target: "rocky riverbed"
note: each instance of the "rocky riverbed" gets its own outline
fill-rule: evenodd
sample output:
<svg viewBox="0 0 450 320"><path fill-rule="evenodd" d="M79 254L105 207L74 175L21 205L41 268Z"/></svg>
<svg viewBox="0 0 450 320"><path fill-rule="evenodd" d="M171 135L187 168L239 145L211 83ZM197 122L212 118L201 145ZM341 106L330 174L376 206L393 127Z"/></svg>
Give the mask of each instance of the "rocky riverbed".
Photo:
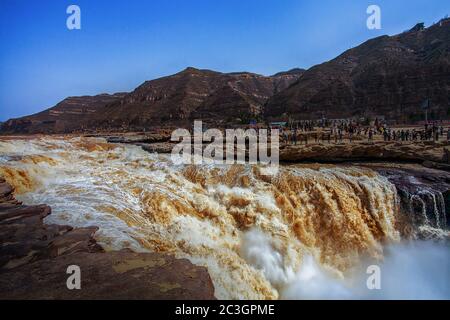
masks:
<svg viewBox="0 0 450 320"><path fill-rule="evenodd" d="M43 224L43 219L52 213L48 205L25 206L15 199L13 187L0 177L0 299L214 299L214 287L206 268L195 266L185 259L176 259L171 255L159 253L135 253L128 249L107 252L93 239L97 227L75 228L68 226ZM67 268L72 265L79 266L81 271L81 290L69 290L66 285L68 276Z"/></svg>

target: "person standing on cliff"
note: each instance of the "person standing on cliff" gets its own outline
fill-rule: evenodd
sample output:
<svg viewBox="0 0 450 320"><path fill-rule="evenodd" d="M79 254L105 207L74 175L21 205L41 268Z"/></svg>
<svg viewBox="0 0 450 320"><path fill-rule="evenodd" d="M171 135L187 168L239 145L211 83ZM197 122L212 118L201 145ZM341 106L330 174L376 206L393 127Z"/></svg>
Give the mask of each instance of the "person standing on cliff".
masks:
<svg viewBox="0 0 450 320"><path fill-rule="evenodd" d="M298 129L296 124L294 127L293 134L293 141L294 145L297 145L297 137L298 131L297 133Z"/></svg>
<svg viewBox="0 0 450 320"><path fill-rule="evenodd" d="M289 144L289 136L287 130L287 129L285 126L283 129L283 140L285 144Z"/></svg>
<svg viewBox="0 0 450 320"><path fill-rule="evenodd" d="M368 135L369 133L368 141L371 142L373 141L373 131L371 127L369 130L369 131Z"/></svg>
<svg viewBox="0 0 450 320"><path fill-rule="evenodd" d="M386 129L384 128L383 132L383 136L384 142L387 142L388 140L388 133Z"/></svg>

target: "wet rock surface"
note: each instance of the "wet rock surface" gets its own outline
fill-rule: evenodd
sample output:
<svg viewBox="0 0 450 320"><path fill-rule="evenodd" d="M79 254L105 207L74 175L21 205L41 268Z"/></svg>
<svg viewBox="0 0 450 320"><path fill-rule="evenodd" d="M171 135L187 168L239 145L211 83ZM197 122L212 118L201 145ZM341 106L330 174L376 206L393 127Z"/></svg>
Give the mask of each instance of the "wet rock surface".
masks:
<svg viewBox="0 0 450 320"><path fill-rule="evenodd" d="M171 153L175 144L171 143L139 143L135 145L141 146L144 151L146 151L152 153L168 154Z"/></svg>
<svg viewBox="0 0 450 320"><path fill-rule="evenodd" d="M0 299L214 299L214 288L206 268L195 266L185 259L177 259L169 255L157 253L135 253L129 250L124 250L113 252L105 252L101 246L97 244L94 238L97 227L75 228L68 226L43 224L43 219L51 213L51 208L45 205L33 206L25 206L14 198L13 188L0 177ZM72 265L80 266L81 275L81 290L68 290L66 283L68 277L67 268Z"/></svg>
<svg viewBox="0 0 450 320"><path fill-rule="evenodd" d="M450 224L450 173L443 171L431 169L419 166L407 166L401 167L399 164L398 168L386 166L372 166L370 167L382 175L388 178L389 181L395 185L399 196L401 210L409 225L413 228L418 229L420 238L435 238L433 232L439 230L444 230L441 234L448 239Z"/></svg>
<svg viewBox="0 0 450 320"><path fill-rule="evenodd" d="M154 134L145 134L127 135L107 136L106 138L107 142L112 143L119 143L140 144L147 144L164 142L168 142L170 139L170 134L164 133L156 133Z"/></svg>

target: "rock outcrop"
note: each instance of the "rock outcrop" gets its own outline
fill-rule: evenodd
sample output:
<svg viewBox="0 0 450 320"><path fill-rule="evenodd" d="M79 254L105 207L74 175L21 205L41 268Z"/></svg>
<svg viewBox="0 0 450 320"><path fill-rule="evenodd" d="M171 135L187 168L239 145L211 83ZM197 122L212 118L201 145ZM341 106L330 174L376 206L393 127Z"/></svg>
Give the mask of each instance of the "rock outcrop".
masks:
<svg viewBox="0 0 450 320"><path fill-rule="evenodd" d="M13 188L0 177L0 299L214 299L214 288L206 268L195 266L185 259L177 259L169 255L158 253L135 253L129 250L106 252L96 242L94 238L97 227L81 228L73 228L69 226L45 225L42 220L51 213L50 207L45 205L35 206L24 206L14 198ZM68 277L67 268L72 265L79 266L81 273L81 290L69 290L66 285Z"/></svg>
<svg viewBox="0 0 450 320"><path fill-rule="evenodd" d="M433 142L412 143L390 142L374 142L335 143L333 142L329 143L301 145L302 144L283 146L280 149L280 161L294 162L307 161L330 162L359 161L392 161L399 162L403 161L408 162L432 162L441 163L440 169L444 169L448 166L442 162L444 157L444 148L450 148L450 142Z"/></svg>
<svg viewBox="0 0 450 320"><path fill-rule="evenodd" d="M158 132L160 133L144 134L137 134L123 135L107 136L105 137L108 143L115 143L136 144L140 144L138 143L146 144L166 142L170 140L171 136L170 132Z"/></svg>
<svg viewBox="0 0 450 320"><path fill-rule="evenodd" d="M368 142L360 137L355 137L353 143L345 142L335 143L333 138L330 142L325 141L319 142L314 142L314 138L310 134L308 139L309 143L305 144L301 137L296 145L292 144L281 144L279 156L281 162L319 162L330 163L364 161L389 161L398 162L421 163L423 166L440 170L450 171L450 163L445 158L445 150L450 150L450 141L441 141L437 142L433 141L397 142L393 141L387 142L382 141ZM148 134L150 135L133 134L110 136L103 136L109 143L120 143L133 144L141 147L147 152L164 154L171 153L177 142L171 142L169 133ZM203 143L203 149L209 144ZM224 145L224 157L226 154Z"/></svg>
<svg viewBox="0 0 450 320"><path fill-rule="evenodd" d="M450 197L450 173L427 168L417 165L371 164L370 167L382 175L388 178L396 187L400 202L401 215L400 220L403 226L400 226L401 231L407 236L413 234L422 239L434 239L438 238L450 240Z"/></svg>

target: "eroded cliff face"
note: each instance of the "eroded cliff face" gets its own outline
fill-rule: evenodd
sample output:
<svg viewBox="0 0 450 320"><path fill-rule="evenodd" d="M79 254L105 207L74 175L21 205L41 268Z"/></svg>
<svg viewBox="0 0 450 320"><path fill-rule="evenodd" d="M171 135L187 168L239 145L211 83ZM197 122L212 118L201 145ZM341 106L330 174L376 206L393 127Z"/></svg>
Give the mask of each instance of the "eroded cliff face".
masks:
<svg viewBox="0 0 450 320"><path fill-rule="evenodd" d="M424 116L421 107L426 98L432 100L429 116L438 119L450 119L450 19L445 19L424 30L414 28L407 32L394 36L384 36L370 40L357 47L349 50L332 60L307 70L299 81L287 89L277 94L269 100L265 107L265 117L276 118L284 114L295 118L306 119L317 119L325 116L332 119L359 116L383 116L387 119L405 123L421 120Z"/></svg>

